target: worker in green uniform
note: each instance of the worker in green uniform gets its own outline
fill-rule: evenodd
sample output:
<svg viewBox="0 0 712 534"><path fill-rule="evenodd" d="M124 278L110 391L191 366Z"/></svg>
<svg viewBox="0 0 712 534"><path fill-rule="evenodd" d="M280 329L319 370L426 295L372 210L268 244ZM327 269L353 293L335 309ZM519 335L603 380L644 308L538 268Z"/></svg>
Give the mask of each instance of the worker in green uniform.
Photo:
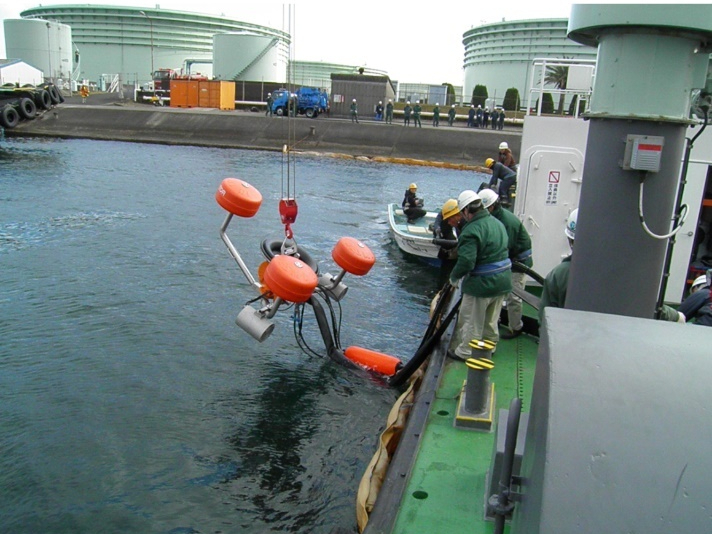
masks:
<svg viewBox="0 0 712 534"><path fill-rule="evenodd" d="M436 104L433 110L433 126L438 128L439 124L439 120L440 112L439 103L436 103Z"/></svg>
<svg viewBox="0 0 712 534"><path fill-rule="evenodd" d="M462 300L455 334L451 343L454 350L448 352L450 357L464 360L471 357L470 342L484 340L497 344L499 338L498 321L504 298L512 290L511 271L511 262L509 258L507 233L503 224L496 219L483 207L481 199L475 191L465 190L458 196L458 206L465 223L458 237L457 261L450 275L450 285L455 286L461 284Z"/></svg>
<svg viewBox="0 0 712 534"><path fill-rule="evenodd" d="M267 94L266 105L267 105L266 116L270 116L270 118L273 114L272 110L273 98L270 92Z"/></svg>
<svg viewBox="0 0 712 534"><path fill-rule="evenodd" d="M356 99L353 99L350 109L351 121L357 123L359 122L358 117L358 108Z"/></svg>
<svg viewBox="0 0 712 534"><path fill-rule="evenodd" d="M504 225L508 235L508 243L509 257L512 262L518 262L530 268L533 266L531 238L520 219L510 211L503 208L500 203L498 195L490 189L484 189L479 194L482 200L483 207L489 211L492 215ZM522 314L522 300L512 292L506 296L506 306L510 331L499 335L503 339L511 339L521 335L523 327ZM512 287L524 291L526 274L518 271L513 266L512 273Z"/></svg>
<svg viewBox="0 0 712 534"><path fill-rule="evenodd" d="M393 106L392 99L389 99L385 109L386 109L385 119L387 124L392 124L393 118Z"/></svg>
<svg viewBox="0 0 712 534"><path fill-rule="evenodd" d="M403 111L404 111L404 126L408 126L410 123L410 119L412 111L412 108L410 104L410 101L407 101Z"/></svg>
<svg viewBox="0 0 712 534"><path fill-rule="evenodd" d="M419 100L418 102L417 100L413 108L414 127L418 127L422 128L421 120L420 117L422 110Z"/></svg>
<svg viewBox="0 0 712 534"><path fill-rule="evenodd" d="M450 109L448 111L448 125L452 127L455 120L456 114L455 104L452 104Z"/></svg>
<svg viewBox="0 0 712 534"><path fill-rule="evenodd" d="M539 322L542 323L544 310L547 306L562 308L565 307L567 288L572 255L570 255L563 259L561 263L551 270L545 279L543 286L539 310ZM568 239L569 245L573 251L575 237L578 209L572 211L567 220L565 228L565 234Z"/></svg>

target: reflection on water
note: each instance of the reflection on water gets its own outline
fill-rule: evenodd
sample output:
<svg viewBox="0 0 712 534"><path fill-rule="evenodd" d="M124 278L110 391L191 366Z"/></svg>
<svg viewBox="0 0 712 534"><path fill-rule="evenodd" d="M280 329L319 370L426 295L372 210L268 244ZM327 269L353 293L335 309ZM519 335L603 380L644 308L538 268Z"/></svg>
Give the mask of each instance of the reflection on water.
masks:
<svg viewBox="0 0 712 534"><path fill-rule="evenodd" d="M328 360L309 311L304 329L319 356L303 354L295 342L289 309L277 314L275 334L260 345L234 325L235 316L253 294L217 234L225 214L213 199L222 178L236 176L257 186L265 200L254 219L233 221L228 232L251 270L263 260L258 246L263 239L284 236L277 211L282 179L281 156L270 153L76 140L0 139L0 287L0 387L4 394L0 409L0 512L6 532L94 533L99 532L326 532L355 529L354 495L396 393ZM386 204L401 201L405 187L415 180L431 209L482 180L473 173L303 157L295 169L300 213L293 227L297 240L320 262L320 270L337 274L330 250L345 234L366 242L378 261L366 277L346 276L349 292L343 303L341 344L363 346L408 359L416 350L427 323L428 305L439 286L437 270L403 256L388 236Z"/></svg>

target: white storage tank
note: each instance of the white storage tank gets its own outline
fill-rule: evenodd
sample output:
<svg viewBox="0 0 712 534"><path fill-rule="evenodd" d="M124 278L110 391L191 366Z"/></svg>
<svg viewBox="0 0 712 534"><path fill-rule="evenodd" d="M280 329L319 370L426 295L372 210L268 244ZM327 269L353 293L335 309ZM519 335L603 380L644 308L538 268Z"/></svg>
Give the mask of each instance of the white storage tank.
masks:
<svg viewBox="0 0 712 534"><path fill-rule="evenodd" d="M68 25L40 19L5 19L4 24L6 54L8 58L20 59L38 68L44 72L46 81L69 80L73 71L72 40L71 29Z"/></svg>
<svg viewBox="0 0 712 534"><path fill-rule="evenodd" d="M230 32L213 35L213 75L216 79L227 80L240 80L278 82L286 82L287 75L288 51L287 44L280 37L263 35L247 32Z"/></svg>

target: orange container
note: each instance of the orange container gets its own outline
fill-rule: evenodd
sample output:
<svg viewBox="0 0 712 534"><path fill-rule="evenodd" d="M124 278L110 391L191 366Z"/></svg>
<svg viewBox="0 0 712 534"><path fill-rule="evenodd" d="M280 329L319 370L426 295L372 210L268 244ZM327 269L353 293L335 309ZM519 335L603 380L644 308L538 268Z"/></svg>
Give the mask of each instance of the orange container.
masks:
<svg viewBox="0 0 712 534"><path fill-rule="evenodd" d="M198 107L211 108L225 110L235 110L235 82L231 81L211 80L204 80L199 82Z"/></svg>
<svg viewBox="0 0 712 534"><path fill-rule="evenodd" d="M271 259L264 273L264 282L272 293L286 301L298 303L305 302L311 297L318 283L317 275L307 264L297 258L286 255L278 255Z"/></svg>
<svg viewBox="0 0 712 534"><path fill-rule="evenodd" d="M198 107L199 97L199 81L195 80L184 80L176 79L170 81L170 107Z"/></svg>
<svg viewBox="0 0 712 534"><path fill-rule="evenodd" d="M343 237L337 243L332 252L332 258L341 268L350 273L359 276L367 274L375 263L375 256L367 246L357 239L349 237Z"/></svg>
<svg viewBox="0 0 712 534"><path fill-rule="evenodd" d="M261 206L262 196L260 192L248 183L235 178L225 178L221 183L216 193L215 198L219 205L229 212L240 217L249 218L255 215Z"/></svg>
<svg viewBox="0 0 712 534"><path fill-rule="evenodd" d="M356 346L352 346L345 349L344 354L346 358L355 363L384 375L392 376L401 368L402 362L396 357Z"/></svg>

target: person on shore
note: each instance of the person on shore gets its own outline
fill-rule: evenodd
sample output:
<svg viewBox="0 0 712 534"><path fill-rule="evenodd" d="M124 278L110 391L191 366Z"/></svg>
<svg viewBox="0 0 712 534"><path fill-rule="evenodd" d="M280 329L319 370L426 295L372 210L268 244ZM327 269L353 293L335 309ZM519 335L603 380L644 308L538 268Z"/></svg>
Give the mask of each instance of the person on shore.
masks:
<svg viewBox="0 0 712 534"><path fill-rule="evenodd" d="M484 340L495 344L499 341L498 321L504 298L512 290L511 275L511 262L508 256L508 237L505 227L483 208L481 199L475 191L465 190L458 196L458 207L465 222L458 239L457 260L450 276L450 284L454 286L461 285L462 298L456 329L450 347L448 354L452 358L465 360L471 357L470 342Z"/></svg>
<svg viewBox="0 0 712 534"><path fill-rule="evenodd" d="M432 123L434 127L438 127L439 125L439 120L440 112L439 103L436 103L435 107L433 109L433 123Z"/></svg>
<svg viewBox="0 0 712 534"><path fill-rule="evenodd" d="M422 110L419 100L418 102L417 100L413 108L414 127L418 127L422 128L422 125L420 117Z"/></svg>
<svg viewBox="0 0 712 534"><path fill-rule="evenodd" d="M491 158L487 158L485 162L485 166L492 170L492 176L489 183L489 187L493 189L497 188L499 196L502 202L511 203L510 194L510 188L516 184L517 175L516 172ZM497 187L498 182L499 182L499 186Z"/></svg>
<svg viewBox="0 0 712 534"><path fill-rule="evenodd" d="M499 113L496 107L495 107L492 112L491 117L491 129L496 130L498 126Z"/></svg>
<svg viewBox="0 0 712 534"><path fill-rule="evenodd" d="M353 123L357 123L359 122L358 117L358 111L357 100L353 98L350 108L351 122Z"/></svg>
<svg viewBox="0 0 712 534"><path fill-rule="evenodd" d="M483 111L481 105L477 105L476 116L476 127L478 128L482 128L483 122Z"/></svg>
<svg viewBox="0 0 712 534"><path fill-rule="evenodd" d="M518 262L530 268L533 266L531 238L520 219L510 211L503 208L500 203L498 195L490 189L485 189L479 193L484 208L488 210L493 216L503 224L507 232L509 257L512 262ZM505 298L510 331L499 335L503 339L512 339L519 336L523 332L522 309L522 300L511 291ZM525 290L525 273L512 267L512 283L513 289Z"/></svg>
<svg viewBox="0 0 712 534"><path fill-rule="evenodd" d="M498 130L503 130L505 116L505 112L503 108L502 108L499 113L498 122Z"/></svg>
<svg viewBox="0 0 712 534"><path fill-rule="evenodd" d="M393 111L394 105L393 107L392 99L389 99L385 109L386 113L385 118L386 123L388 124L392 124L393 118Z"/></svg>
<svg viewBox="0 0 712 534"><path fill-rule="evenodd" d="M483 123L482 127L486 129L487 127L488 129L490 113L488 107L485 107L483 114Z"/></svg>
<svg viewBox="0 0 712 534"><path fill-rule="evenodd" d="M271 92L268 92L266 102L266 112L265 116L271 117L273 114L272 107L274 100L271 94Z"/></svg>
<svg viewBox="0 0 712 534"><path fill-rule="evenodd" d="M423 206L424 202L421 198L417 197L417 184L411 183L406 191L402 204L403 211L407 218L407 223L412 224L416 220L423 217L427 213Z"/></svg>
<svg viewBox="0 0 712 534"><path fill-rule="evenodd" d="M452 127L454 123L456 117L456 113L455 104L452 104L450 109L448 111L448 125Z"/></svg>
<svg viewBox="0 0 712 534"><path fill-rule="evenodd" d="M408 126L410 123L410 119L412 111L412 108L410 104L410 101L407 101L403 111L404 111L404 126Z"/></svg>
<svg viewBox="0 0 712 534"><path fill-rule="evenodd" d="M383 113L384 107L383 109L382 101L379 101L375 109L375 120L378 121L382 121L383 117Z"/></svg>
<svg viewBox="0 0 712 534"><path fill-rule="evenodd" d="M82 103L86 103L86 100L89 95L89 90L87 86L86 85L82 85L80 89L80 95L82 99Z"/></svg>
<svg viewBox="0 0 712 534"><path fill-rule="evenodd" d="M476 113L474 105L471 105L471 106L468 112L468 119L467 126L473 128L475 127L475 115Z"/></svg>
<svg viewBox="0 0 712 534"><path fill-rule="evenodd" d="M518 166L512 153L508 146L508 142L501 142L499 146L499 153L498 160L500 163L516 172L518 171Z"/></svg>

